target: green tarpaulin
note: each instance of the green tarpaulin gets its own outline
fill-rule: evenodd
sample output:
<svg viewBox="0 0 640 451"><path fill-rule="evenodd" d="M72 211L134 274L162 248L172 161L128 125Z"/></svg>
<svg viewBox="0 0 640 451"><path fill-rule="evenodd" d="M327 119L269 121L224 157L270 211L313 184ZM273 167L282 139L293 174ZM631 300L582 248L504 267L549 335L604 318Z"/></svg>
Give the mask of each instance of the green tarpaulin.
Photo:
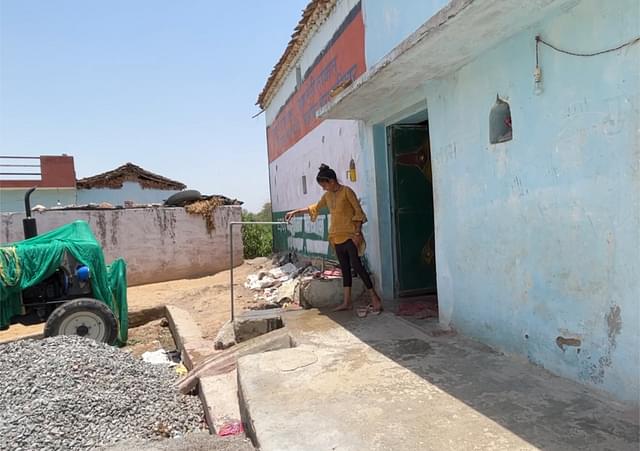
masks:
<svg viewBox="0 0 640 451"><path fill-rule="evenodd" d="M66 251L70 253L78 262L90 268L93 298L105 303L114 313L119 325L118 341L120 345L126 344L128 327L126 264L122 259L115 260L112 265L106 266L102 249L86 221L77 221L49 232L24 241L0 245L0 327L7 327L13 317L20 314L22 310L21 299L21 291L37 284L53 274L60 266Z"/></svg>

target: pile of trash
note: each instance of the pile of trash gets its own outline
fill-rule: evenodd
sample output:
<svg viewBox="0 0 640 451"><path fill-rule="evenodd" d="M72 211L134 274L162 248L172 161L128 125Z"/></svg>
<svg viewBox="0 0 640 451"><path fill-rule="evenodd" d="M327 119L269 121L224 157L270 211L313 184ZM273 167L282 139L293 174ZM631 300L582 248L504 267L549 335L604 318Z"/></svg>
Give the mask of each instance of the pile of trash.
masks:
<svg viewBox="0 0 640 451"><path fill-rule="evenodd" d="M298 305L296 294L300 276L310 270L311 267L309 263L299 267L290 262L282 266L267 270L262 270L257 273L249 275L245 283L245 287L255 292L254 298L254 302L250 309L255 310L259 309L280 308L290 308Z"/></svg>
<svg viewBox="0 0 640 451"><path fill-rule="evenodd" d="M271 269L263 269L248 276L245 287L255 292L252 305L248 306L252 310L260 310L276 308L293 309L300 309L299 287L304 281L314 279L328 279L341 278L342 274L339 268L320 269L314 266L308 261L299 260L295 254L288 254L283 257L275 257L273 262L275 266Z"/></svg>
<svg viewBox="0 0 640 451"><path fill-rule="evenodd" d="M210 198L193 202L185 206L186 213L202 216L205 220L207 231L210 235L215 229L215 221L213 213L220 206L226 204L223 198L212 196Z"/></svg>

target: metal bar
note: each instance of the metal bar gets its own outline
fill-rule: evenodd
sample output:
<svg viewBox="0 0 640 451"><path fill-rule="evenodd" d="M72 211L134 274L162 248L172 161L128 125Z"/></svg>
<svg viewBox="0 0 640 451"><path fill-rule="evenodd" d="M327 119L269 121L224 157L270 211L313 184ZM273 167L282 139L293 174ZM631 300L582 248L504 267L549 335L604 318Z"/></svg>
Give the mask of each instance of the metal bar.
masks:
<svg viewBox="0 0 640 451"><path fill-rule="evenodd" d="M230 303L231 321L233 322L235 318L234 301L234 273L233 242L233 227L236 225L288 225L288 222L250 222L241 221L237 222L229 222L229 228L230 256Z"/></svg>
<svg viewBox="0 0 640 451"><path fill-rule="evenodd" d="M0 167L38 167L38 168L42 165L37 164L37 165L24 164L26 165L12 164L0 164Z"/></svg>
<svg viewBox="0 0 640 451"><path fill-rule="evenodd" d="M4 176L11 175L17 175L21 176L25 175L36 176L40 176L43 174L39 173L30 173L26 172L16 173L8 173L2 172L0 175L6 175Z"/></svg>
<svg viewBox="0 0 640 451"><path fill-rule="evenodd" d="M53 304L60 304L65 303L71 300L75 299L76 298L72 298L70 299L54 300L45 302L37 303L27 303L23 305L26 307L39 307L48 305ZM75 297L77 298L82 297L84 296L78 296L80 297Z"/></svg>
<svg viewBox="0 0 640 451"><path fill-rule="evenodd" d="M233 322L235 318L234 307L234 270L233 272L234 264L234 259L233 250L234 252L233 243L233 229L234 223L230 223L230 240L229 238L230 245L230 295L231 299L230 304L230 308L231 322Z"/></svg>
<svg viewBox="0 0 640 451"><path fill-rule="evenodd" d="M40 160L40 157L19 156L0 156L0 159L29 159Z"/></svg>

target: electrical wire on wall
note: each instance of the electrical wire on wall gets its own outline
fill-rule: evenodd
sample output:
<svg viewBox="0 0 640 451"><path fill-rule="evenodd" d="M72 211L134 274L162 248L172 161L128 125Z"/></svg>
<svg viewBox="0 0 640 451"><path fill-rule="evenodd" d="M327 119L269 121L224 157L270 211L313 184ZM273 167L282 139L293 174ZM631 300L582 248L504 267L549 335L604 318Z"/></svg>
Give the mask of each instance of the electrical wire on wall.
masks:
<svg viewBox="0 0 640 451"><path fill-rule="evenodd" d="M640 36L634 38L624 43L612 48L594 52L579 52L563 49L546 41L539 35L535 36L536 44L536 48L535 52L536 62L534 73L534 94L539 95L542 91L542 72L539 63L539 48L541 44L546 46L557 52L578 57L592 57L608 53L617 51L640 42Z"/></svg>
<svg viewBox="0 0 640 451"><path fill-rule="evenodd" d="M538 50L539 44L543 44L549 47L558 52L574 56L581 57L590 57L616 51L628 46L635 44L640 42L640 36L630 40L616 47L596 52L590 53L583 53L570 51L558 48L556 45L551 44L544 40L538 35L535 39L536 39L536 63L538 58Z"/></svg>

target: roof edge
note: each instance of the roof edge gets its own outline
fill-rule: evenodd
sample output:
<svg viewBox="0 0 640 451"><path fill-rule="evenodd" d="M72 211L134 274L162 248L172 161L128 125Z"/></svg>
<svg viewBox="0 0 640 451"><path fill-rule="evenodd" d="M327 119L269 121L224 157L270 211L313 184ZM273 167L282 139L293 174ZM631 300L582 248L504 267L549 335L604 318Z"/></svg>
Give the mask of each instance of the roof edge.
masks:
<svg viewBox="0 0 640 451"><path fill-rule="evenodd" d="M76 185L78 189L89 189L106 188L117 189L122 187L124 182L130 181L139 183L143 188L181 191L185 189L186 185L182 183L151 172L131 163L127 163L113 170L77 180Z"/></svg>
<svg viewBox="0 0 640 451"><path fill-rule="evenodd" d="M330 14L338 0L311 0L302 12L302 16L295 28L290 40L285 49L282 55L274 67L257 99L256 105L260 106L263 110L267 108L273 99L277 90L281 85L295 62L297 62L302 52L306 47L309 40L315 33L316 29Z"/></svg>

